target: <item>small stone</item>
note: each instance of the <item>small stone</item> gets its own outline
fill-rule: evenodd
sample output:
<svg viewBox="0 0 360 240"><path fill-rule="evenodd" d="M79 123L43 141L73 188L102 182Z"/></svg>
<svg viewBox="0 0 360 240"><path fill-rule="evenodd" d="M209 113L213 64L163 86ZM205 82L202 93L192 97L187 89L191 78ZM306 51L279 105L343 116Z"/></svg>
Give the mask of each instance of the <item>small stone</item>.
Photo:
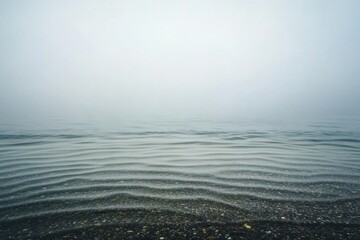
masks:
<svg viewBox="0 0 360 240"><path fill-rule="evenodd" d="M243 223L243 227L246 229L251 229L251 226L249 224L245 223L244 225Z"/></svg>
<svg viewBox="0 0 360 240"><path fill-rule="evenodd" d="M218 238L214 236L210 236L206 239L209 240L218 240Z"/></svg>

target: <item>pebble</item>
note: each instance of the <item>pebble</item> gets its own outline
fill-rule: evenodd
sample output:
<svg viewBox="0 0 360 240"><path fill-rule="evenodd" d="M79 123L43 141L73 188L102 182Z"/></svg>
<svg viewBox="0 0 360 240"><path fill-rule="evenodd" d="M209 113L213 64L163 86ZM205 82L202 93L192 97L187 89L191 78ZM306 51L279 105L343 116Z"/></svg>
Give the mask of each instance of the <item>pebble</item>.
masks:
<svg viewBox="0 0 360 240"><path fill-rule="evenodd" d="M251 229L251 226L249 224L245 223L244 225L243 223L243 227L246 229Z"/></svg>
<svg viewBox="0 0 360 240"><path fill-rule="evenodd" d="M210 236L206 239L209 240L218 240L218 238L214 236Z"/></svg>

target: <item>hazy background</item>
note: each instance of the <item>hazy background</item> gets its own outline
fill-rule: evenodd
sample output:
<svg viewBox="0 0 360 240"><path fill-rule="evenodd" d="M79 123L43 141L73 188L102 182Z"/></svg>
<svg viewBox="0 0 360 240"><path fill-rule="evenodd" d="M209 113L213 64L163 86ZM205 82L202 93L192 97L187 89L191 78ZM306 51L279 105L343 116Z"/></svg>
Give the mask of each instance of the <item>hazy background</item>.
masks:
<svg viewBox="0 0 360 240"><path fill-rule="evenodd" d="M312 117L317 118L360 117L360 0L260 1L195 1L170 1L64 0L15 1L0 0L0 119L23 119L37 117L106 117L110 118L167 116L174 117L235 118L263 118Z"/></svg>

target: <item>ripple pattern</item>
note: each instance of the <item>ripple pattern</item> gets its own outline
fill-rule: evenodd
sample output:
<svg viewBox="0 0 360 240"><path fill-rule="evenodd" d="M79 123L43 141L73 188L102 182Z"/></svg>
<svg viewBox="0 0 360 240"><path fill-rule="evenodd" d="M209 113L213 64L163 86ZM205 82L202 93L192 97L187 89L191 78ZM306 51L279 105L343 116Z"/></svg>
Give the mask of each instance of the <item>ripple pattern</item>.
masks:
<svg viewBox="0 0 360 240"><path fill-rule="evenodd" d="M333 224L360 224L360 141L359 132L317 129L312 131L269 130L265 131L245 130L160 130L153 131L135 130L73 134L73 130L63 133L25 133L7 130L0 134L0 225L7 231L1 231L2 237L24 238L44 235L102 224L138 224L152 221L150 216L156 216L159 222L174 224L181 218L191 222L232 222L250 220L295 222L308 223L322 221ZM29 227L35 223L37 227Z"/></svg>

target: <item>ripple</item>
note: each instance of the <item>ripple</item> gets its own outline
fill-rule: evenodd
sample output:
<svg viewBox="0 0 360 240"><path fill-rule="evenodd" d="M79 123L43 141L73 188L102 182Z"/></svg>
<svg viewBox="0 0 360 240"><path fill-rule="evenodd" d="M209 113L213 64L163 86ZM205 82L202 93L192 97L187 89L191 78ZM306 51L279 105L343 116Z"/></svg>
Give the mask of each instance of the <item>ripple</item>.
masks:
<svg viewBox="0 0 360 240"><path fill-rule="evenodd" d="M293 224L320 221L337 224L360 224L359 212L360 206L360 134L357 129L351 131L334 126L299 130L266 130L260 129L242 130L238 127L232 130L225 127L198 129L179 129L173 126L163 130L161 123L158 129L133 128L108 131L97 130L91 131L58 130L54 131L25 132L8 130L0 134L0 227L5 226L18 237L23 229L29 229L29 222L36 222L35 235L39 237L60 235L93 227L106 219L105 225L151 223L165 216L175 223L181 221L192 223L239 223L246 219L256 221L287 221ZM48 231L51 223L55 225L53 234ZM89 221L83 225L76 224L81 221Z"/></svg>

